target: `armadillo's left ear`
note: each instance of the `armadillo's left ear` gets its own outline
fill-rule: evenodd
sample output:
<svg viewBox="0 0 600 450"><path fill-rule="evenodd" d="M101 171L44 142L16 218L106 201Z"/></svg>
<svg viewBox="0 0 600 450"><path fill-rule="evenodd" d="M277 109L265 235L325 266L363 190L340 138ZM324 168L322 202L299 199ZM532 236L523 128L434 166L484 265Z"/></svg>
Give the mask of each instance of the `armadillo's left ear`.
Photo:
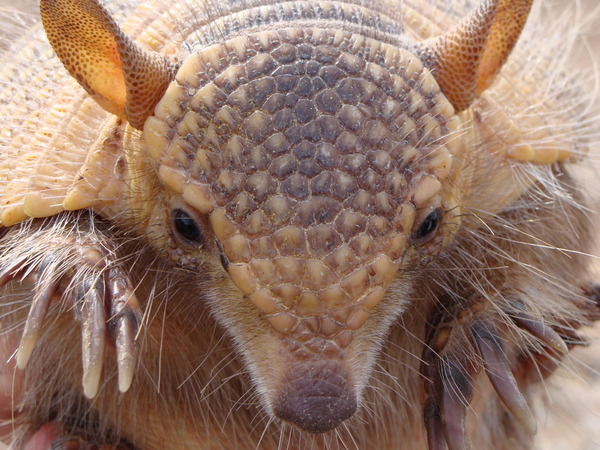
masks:
<svg viewBox="0 0 600 450"><path fill-rule="evenodd" d="M142 128L146 119L152 112L174 75L174 67L159 54L143 50L124 34L106 10L95 0L41 0L40 7L42 21L49 41L64 65L71 74L95 99L104 109L127 119L133 127Z"/></svg>
<svg viewBox="0 0 600 450"><path fill-rule="evenodd" d="M524 26L534 0L483 0L478 9L460 23L457 27L446 34L426 42L419 51L425 65L429 67L443 92L458 112L468 108L476 97L490 85L511 52Z"/></svg>

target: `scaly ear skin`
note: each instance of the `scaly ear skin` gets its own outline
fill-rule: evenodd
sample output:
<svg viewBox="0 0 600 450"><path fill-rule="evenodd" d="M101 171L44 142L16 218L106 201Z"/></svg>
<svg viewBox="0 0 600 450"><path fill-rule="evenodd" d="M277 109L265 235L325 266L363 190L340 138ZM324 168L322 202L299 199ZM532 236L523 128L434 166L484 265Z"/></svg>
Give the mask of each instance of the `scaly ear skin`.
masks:
<svg viewBox="0 0 600 450"><path fill-rule="evenodd" d="M488 88L508 57L518 39L527 19L533 0L486 0L480 4L476 11L466 18L454 29L444 35L426 42L418 51L423 59L424 64L431 68L440 87L457 112L467 109L478 95Z"/></svg>
<svg viewBox="0 0 600 450"><path fill-rule="evenodd" d="M41 0L40 7L42 21L49 41L66 68L71 74L100 105L109 112L126 118L133 127L141 129L146 119L150 115L174 76L176 67L156 53L143 50L123 33L106 10L95 0Z"/></svg>
<svg viewBox="0 0 600 450"><path fill-rule="evenodd" d="M121 34L117 26L99 4L90 1L84 4L67 0L42 0L40 4L41 17L48 40L69 72L103 108L114 114L125 117L126 90L121 61L115 37Z"/></svg>
<svg viewBox="0 0 600 450"><path fill-rule="evenodd" d="M106 10L95 0L41 0L40 6L43 23L50 42L65 66L78 81L107 111L126 118L133 127L140 129L173 78L176 67L156 53L142 50L122 32ZM526 22L533 0L486 0L453 30L418 47L420 55L427 66L431 68L439 85L457 112L467 109L478 95L490 85L511 52Z"/></svg>
<svg viewBox="0 0 600 450"><path fill-rule="evenodd" d="M524 27L534 0L499 0L492 26L488 36L486 48L479 65L479 68L476 92L480 94L492 84L494 78L498 73L510 54L520 35Z"/></svg>

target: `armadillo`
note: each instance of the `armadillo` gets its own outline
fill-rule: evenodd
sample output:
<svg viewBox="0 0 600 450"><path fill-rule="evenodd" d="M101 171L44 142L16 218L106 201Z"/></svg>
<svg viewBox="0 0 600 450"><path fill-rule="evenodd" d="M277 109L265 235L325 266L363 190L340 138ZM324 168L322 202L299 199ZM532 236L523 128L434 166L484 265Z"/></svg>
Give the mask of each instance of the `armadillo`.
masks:
<svg viewBox="0 0 600 450"><path fill-rule="evenodd" d="M13 398L12 445L19 449L40 429L56 443L148 449L171 448L529 448L537 426L528 403L580 338L576 330L598 317L598 293L588 277L595 214L574 172L598 150L598 117L579 73L566 60L573 41L559 23L544 22L543 6L531 0L335 0L331 1L205 0L144 1L40 0L40 20L32 20L2 56L0 96L0 330L18 343L13 357L21 394Z"/></svg>

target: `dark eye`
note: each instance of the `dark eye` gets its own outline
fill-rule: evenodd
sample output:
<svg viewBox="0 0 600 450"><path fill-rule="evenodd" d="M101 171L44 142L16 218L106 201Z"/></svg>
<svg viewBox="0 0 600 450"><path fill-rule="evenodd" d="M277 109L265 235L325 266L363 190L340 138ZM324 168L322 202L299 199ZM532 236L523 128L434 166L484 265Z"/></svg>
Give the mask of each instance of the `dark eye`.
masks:
<svg viewBox="0 0 600 450"><path fill-rule="evenodd" d="M434 233L438 226L440 221L441 215L440 207L431 212L423 221L419 227L414 234L414 239L418 241L422 241Z"/></svg>
<svg viewBox="0 0 600 450"><path fill-rule="evenodd" d="M202 244L203 240L203 237L198 225L194 219L185 211L177 209L173 213L173 220L174 228L179 235L184 239L193 243Z"/></svg>

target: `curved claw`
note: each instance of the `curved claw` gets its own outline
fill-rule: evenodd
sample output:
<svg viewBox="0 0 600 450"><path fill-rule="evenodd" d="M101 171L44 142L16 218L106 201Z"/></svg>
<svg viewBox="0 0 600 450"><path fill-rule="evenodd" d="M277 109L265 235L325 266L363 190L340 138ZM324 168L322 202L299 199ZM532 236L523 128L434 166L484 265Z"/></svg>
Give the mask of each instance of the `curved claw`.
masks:
<svg viewBox="0 0 600 450"><path fill-rule="evenodd" d="M425 398L423 412L429 449L433 450L444 449L446 445L450 450L470 448L470 444L466 426L468 407L472 400L477 376L484 369L499 398L506 408L519 423L533 435L536 431L537 425L524 397L521 393L511 370L497 324L506 324L495 312L488 309L485 302L475 299L451 314L435 315L431 321L435 325L427 336L429 346L424 351L421 373L423 377ZM561 349L564 342L555 331L530 317L523 309L516 305L513 319L518 326L534 335L551 348Z"/></svg>
<svg viewBox="0 0 600 450"><path fill-rule="evenodd" d="M428 401L424 408L424 417L427 436L427 441L429 450L446 450L446 439L444 435L444 430L441 418L441 414L437 405L432 401Z"/></svg>
<svg viewBox="0 0 600 450"><path fill-rule="evenodd" d="M105 340L105 325L106 321L104 309L104 283L101 277L90 282L82 283L83 292L81 293L82 335L83 385L85 397L94 398L98 391L103 363Z"/></svg>
<svg viewBox="0 0 600 450"><path fill-rule="evenodd" d="M94 398L98 391L103 363L106 326L106 308L110 315L108 328L116 346L119 387L120 392L127 392L132 382L135 363L135 341L141 321L141 314L139 305L128 277L122 269L116 267L106 270L107 262L102 254L91 246L78 249L87 267L92 266L92 271L81 271L70 283L75 289L65 293L67 300L76 307L76 316L81 323L82 341L83 381L84 393L89 398ZM60 281L65 272L60 262L54 254L45 257L35 270L37 274L34 293L17 353L17 366L21 369L25 369L37 342L51 301L59 288ZM26 269L27 261L20 261L0 273L0 287L12 280Z"/></svg>
<svg viewBox="0 0 600 450"><path fill-rule="evenodd" d="M0 272L0 288L4 286L10 281L14 278L14 268L10 268Z"/></svg>
<svg viewBox="0 0 600 450"><path fill-rule="evenodd" d="M40 331L47 313L50 302L57 289L57 282L56 278L57 270L57 264L54 255L49 255L44 260L38 270L36 287L29 313L24 328L17 354L17 367L22 370L26 367L39 336Z"/></svg>
<svg viewBox="0 0 600 450"><path fill-rule="evenodd" d="M477 321L471 328L473 339L484 364L484 368L491 383L502 402L515 419L532 434L535 434L537 430L537 424L524 398L520 392L515 379L509 367L502 342L498 335L490 328Z"/></svg>
<svg viewBox="0 0 600 450"><path fill-rule="evenodd" d="M438 361L437 348L430 348L425 351L423 355L423 363L420 371L424 381L424 391L425 397L424 401L423 414L429 450L446 450L446 440L444 435L440 409L436 389L436 383L438 383L439 374L436 370Z"/></svg>
<svg viewBox="0 0 600 450"><path fill-rule="evenodd" d="M442 421L444 433L449 450L462 450L470 448L470 444L467 436L466 427L466 423L467 407L472 398L472 377L467 369L457 361L447 360L443 362L444 371L443 378L443 388L441 402Z"/></svg>
<svg viewBox="0 0 600 450"><path fill-rule="evenodd" d="M133 379L135 358L134 352L135 348L136 327L130 317L126 316L122 316L118 319L116 335L117 362L118 370L118 383L120 392L125 393L131 385Z"/></svg>
<svg viewBox="0 0 600 450"><path fill-rule="evenodd" d="M17 262L5 268L0 269L0 288L4 286L9 282L16 278L23 270L23 267L25 263L22 258Z"/></svg>
<svg viewBox="0 0 600 450"><path fill-rule="evenodd" d="M16 356L17 367L25 369L38 342L52 302L59 302L63 306L58 313L71 309L81 329L83 374L82 381L84 395L89 398L95 397L99 389L103 368L107 329L116 346L119 391L124 392L131 386L135 365L136 337L143 318L130 281L126 265L119 259L108 236L91 227L83 227L74 234L71 228L48 227L48 223L39 221L34 233L16 229L18 238L8 240L16 245L4 245L0 257L0 288L14 280L23 279L32 291L29 295L30 303ZM77 224L86 225L88 218L83 221L60 221L61 225ZM43 237L44 245L35 245Z"/></svg>
<svg viewBox="0 0 600 450"><path fill-rule="evenodd" d="M15 276L14 272L15 268L10 268L0 272L0 288L4 286L15 277Z"/></svg>
<svg viewBox="0 0 600 450"><path fill-rule="evenodd" d="M111 318L109 324L109 329L114 339L117 353L118 381L120 392L126 392L129 388L132 382L134 372L135 354L135 341L141 319L141 314L138 301L134 293L128 277L118 270L112 269L109 274L109 290L111 298Z"/></svg>
<svg viewBox="0 0 600 450"><path fill-rule="evenodd" d="M473 390L473 380L478 368L471 363L467 355L462 352L463 346L455 349L445 349L450 331L449 327L440 327L431 342L431 348L427 349L423 356L423 363L421 371L424 378L425 398L423 411L429 450L444 450L447 445L450 450L462 450L470 448L470 443L467 435L466 424L467 408L472 398Z"/></svg>
<svg viewBox="0 0 600 450"><path fill-rule="evenodd" d="M552 328L544 324L543 322L536 320L528 314L521 308L517 307L516 310L510 316L516 325L528 332L533 336L537 338L543 343L549 347L561 353L565 354L568 352L568 348L566 344L559 334L555 332Z"/></svg>

